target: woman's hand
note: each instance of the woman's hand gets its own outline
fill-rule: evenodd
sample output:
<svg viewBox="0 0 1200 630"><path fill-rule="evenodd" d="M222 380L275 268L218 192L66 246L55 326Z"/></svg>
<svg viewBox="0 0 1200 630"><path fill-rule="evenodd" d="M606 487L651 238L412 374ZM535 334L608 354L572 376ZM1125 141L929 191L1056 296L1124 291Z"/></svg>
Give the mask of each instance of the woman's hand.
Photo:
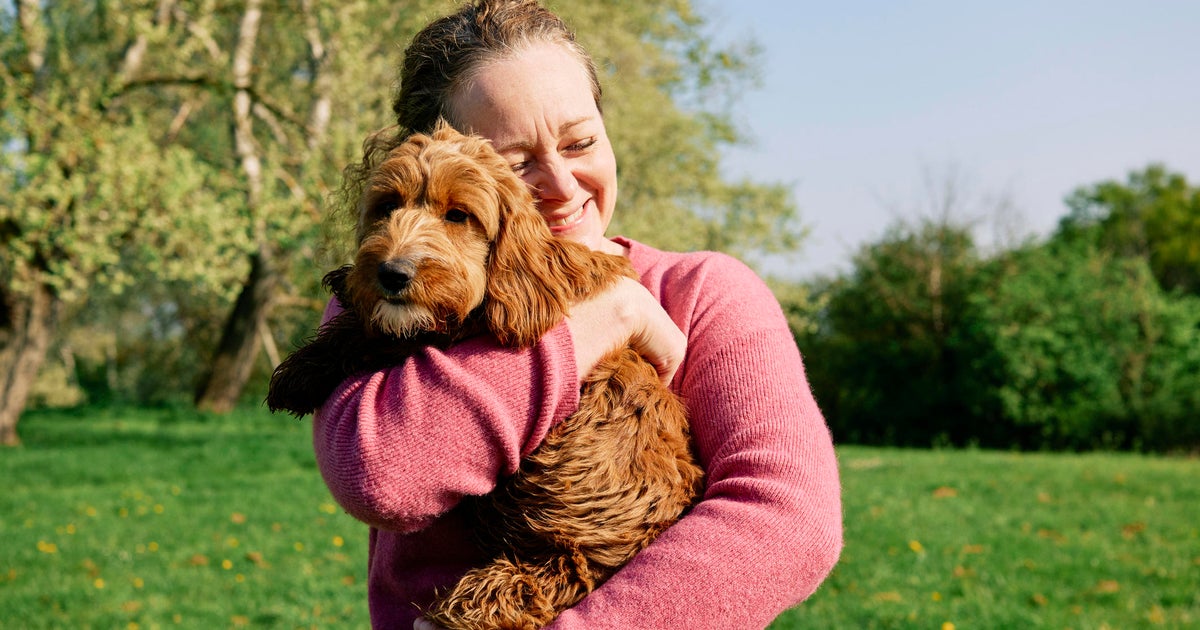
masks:
<svg viewBox="0 0 1200 630"><path fill-rule="evenodd" d="M575 360L581 381L606 354L626 344L630 345L654 365L664 383L670 384L686 353L687 339L649 291L634 279L621 278L613 287L573 306L567 320L575 345Z"/></svg>

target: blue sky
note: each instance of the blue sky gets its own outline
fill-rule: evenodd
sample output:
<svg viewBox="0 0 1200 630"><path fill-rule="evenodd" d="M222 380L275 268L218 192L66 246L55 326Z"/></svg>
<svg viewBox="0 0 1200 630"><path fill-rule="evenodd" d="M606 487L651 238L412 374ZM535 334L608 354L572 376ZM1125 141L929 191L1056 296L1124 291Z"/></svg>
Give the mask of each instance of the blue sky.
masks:
<svg viewBox="0 0 1200 630"><path fill-rule="evenodd" d="M699 1L698 8L711 18L711 31L719 38L755 38L763 48L763 86L742 98L734 113L752 139L752 145L729 151L724 166L732 174L788 184L812 234L798 255L768 265L768 273L800 278L846 268L852 250L879 237L890 222L932 214L925 182L955 181L962 198L955 215L977 223L981 247L1003 246L1015 237L1046 234L1067 211L1062 199L1076 187L1124 176L1153 162L1161 162L1200 186L1200 2L1190 0L997 2L909 1Z"/></svg>

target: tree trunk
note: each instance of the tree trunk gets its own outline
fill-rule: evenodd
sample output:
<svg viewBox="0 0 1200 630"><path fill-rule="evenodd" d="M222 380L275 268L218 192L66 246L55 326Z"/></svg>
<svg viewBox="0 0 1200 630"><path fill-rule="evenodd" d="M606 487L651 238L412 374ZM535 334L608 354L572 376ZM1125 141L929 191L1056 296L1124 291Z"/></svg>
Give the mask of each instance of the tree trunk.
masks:
<svg viewBox="0 0 1200 630"><path fill-rule="evenodd" d="M39 283L30 295L20 295L3 291L0 297L0 446L17 446L20 442L17 432L17 424L27 402L29 393L47 354L61 311L61 302L51 289Z"/></svg>
<svg viewBox="0 0 1200 630"><path fill-rule="evenodd" d="M225 325L216 353L210 363L210 370L196 394L195 404L198 409L226 414L235 407L249 379L260 348L259 330L264 329L273 303L278 275L267 252L261 250L251 260L251 267L248 278Z"/></svg>
<svg viewBox="0 0 1200 630"><path fill-rule="evenodd" d="M253 100L249 89L252 83L253 56L262 14L261 0L248 0L243 13L231 62L232 82L236 89L233 102L233 129L235 149L247 181L246 204L254 216L254 234L259 250L251 258L251 267L248 278L227 321L209 371L196 395L195 406L201 410L226 413L234 408L249 379L259 348L258 332L265 327L277 281L277 273L273 266L272 249L267 239L264 219L260 215L263 184L262 162L253 132L252 114Z"/></svg>

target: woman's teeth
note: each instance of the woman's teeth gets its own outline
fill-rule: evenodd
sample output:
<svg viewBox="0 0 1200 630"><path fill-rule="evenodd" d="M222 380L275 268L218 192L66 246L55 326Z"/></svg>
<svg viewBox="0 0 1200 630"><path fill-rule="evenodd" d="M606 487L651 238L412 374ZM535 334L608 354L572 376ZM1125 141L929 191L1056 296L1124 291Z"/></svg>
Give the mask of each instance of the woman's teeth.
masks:
<svg viewBox="0 0 1200 630"><path fill-rule="evenodd" d="M582 205L579 209L566 217L560 219L547 221L550 227L559 227L568 225L578 220L582 215L584 211L584 207Z"/></svg>

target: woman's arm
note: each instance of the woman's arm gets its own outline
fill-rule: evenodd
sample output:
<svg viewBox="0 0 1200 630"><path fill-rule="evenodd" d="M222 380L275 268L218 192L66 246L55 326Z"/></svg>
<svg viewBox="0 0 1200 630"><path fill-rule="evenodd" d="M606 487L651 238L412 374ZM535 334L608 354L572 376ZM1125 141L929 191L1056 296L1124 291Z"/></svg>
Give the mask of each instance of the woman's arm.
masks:
<svg viewBox="0 0 1200 630"><path fill-rule="evenodd" d="M836 563L842 544L840 488L832 440L807 384L799 354L779 306L764 284L741 264L721 256L689 274L686 288L674 288L663 302L672 314L688 312L688 359L682 371L682 394L687 402L698 451L707 475L705 495L696 508L582 603L560 615L552 628L764 628L783 610L811 595Z"/></svg>
<svg viewBox="0 0 1200 630"><path fill-rule="evenodd" d="M579 382L600 358L616 347L633 342L655 361L666 380L673 375L684 353L686 340L652 295L636 281L626 279L607 291L573 307L569 320L548 332L533 348L518 350L499 346L489 335L471 339L444 351L432 348L412 356L394 368L349 378L314 416L314 446L321 472L333 496L350 514L372 526L404 533L418 531L455 506L463 496L489 493L499 476L515 472L520 458L536 449L551 426L577 409ZM326 321L340 309L333 304L326 314Z"/></svg>
<svg viewBox="0 0 1200 630"><path fill-rule="evenodd" d="M353 516L375 527L407 533L420 530L456 505L464 495L483 495L492 489L498 476L514 472L521 457L535 449L552 424L567 416L578 405L578 385L570 334L564 323L554 329L530 349L517 350L501 347L490 337L473 338L446 350L428 349L409 358L396 367L347 379L314 416L314 449L323 478L335 499Z"/></svg>

